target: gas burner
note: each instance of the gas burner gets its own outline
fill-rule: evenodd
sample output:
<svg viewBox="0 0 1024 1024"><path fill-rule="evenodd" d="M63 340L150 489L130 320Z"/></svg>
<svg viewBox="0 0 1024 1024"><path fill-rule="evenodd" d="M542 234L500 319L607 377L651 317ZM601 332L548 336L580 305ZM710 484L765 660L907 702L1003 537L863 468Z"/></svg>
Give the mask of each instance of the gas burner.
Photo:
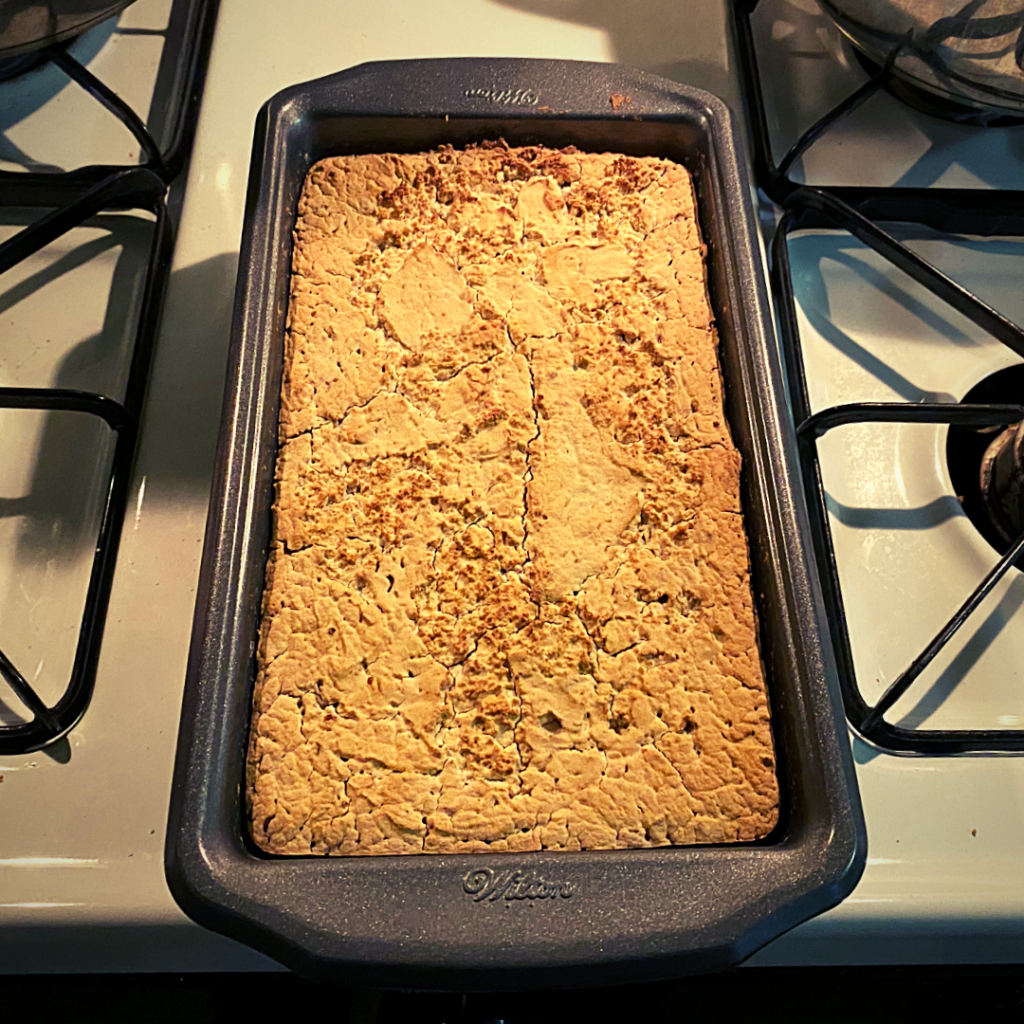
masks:
<svg viewBox="0 0 1024 1024"><path fill-rule="evenodd" d="M979 107L935 93L902 77L897 73L888 79L885 88L891 95L915 110L940 119L971 127L1014 127L1024 124L1024 118ZM865 71L873 78L882 72L882 67L868 57L858 47L850 46Z"/></svg>
<svg viewBox="0 0 1024 1024"><path fill-rule="evenodd" d="M1003 431L989 447L982 461L980 485L983 503L995 528L1009 544L1024 530L1024 420L1018 425Z"/></svg>
<svg viewBox="0 0 1024 1024"><path fill-rule="evenodd" d="M1003 430L999 428L975 429L951 425L947 440L947 461L953 486L967 516L992 547L1003 554L1024 529L1024 422ZM1024 390L1024 363L994 373L974 386L963 398L964 403L1020 403ZM1024 557L1015 563L1017 569L1024 570Z"/></svg>

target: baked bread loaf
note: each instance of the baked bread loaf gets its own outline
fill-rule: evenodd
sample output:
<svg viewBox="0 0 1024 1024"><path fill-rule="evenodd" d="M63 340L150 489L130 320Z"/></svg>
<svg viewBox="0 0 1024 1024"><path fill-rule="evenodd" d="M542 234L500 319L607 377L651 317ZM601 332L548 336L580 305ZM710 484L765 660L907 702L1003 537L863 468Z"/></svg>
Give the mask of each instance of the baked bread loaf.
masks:
<svg viewBox="0 0 1024 1024"><path fill-rule="evenodd" d="M323 160L307 176L298 210L281 402L274 531L267 572L248 771L252 837L262 849L279 854L374 854L597 849L755 840L777 823L778 787L739 499L740 458L729 436L690 175L667 160L495 144L409 155L363 155Z"/></svg>

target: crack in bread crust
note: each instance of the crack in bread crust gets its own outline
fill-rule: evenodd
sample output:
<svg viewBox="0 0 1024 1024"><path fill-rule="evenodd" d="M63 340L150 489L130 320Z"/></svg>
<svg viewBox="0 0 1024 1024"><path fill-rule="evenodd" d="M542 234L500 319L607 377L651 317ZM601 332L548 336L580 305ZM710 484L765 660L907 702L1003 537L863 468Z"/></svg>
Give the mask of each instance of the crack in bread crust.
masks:
<svg viewBox="0 0 1024 1024"><path fill-rule="evenodd" d="M297 218L280 416L273 545L268 562L247 777L250 828L257 845L271 853L321 855L601 849L752 840L768 834L778 819L778 786L739 498L740 460L729 433L690 176L668 160L496 144L419 154L342 157L318 162L307 176Z"/></svg>

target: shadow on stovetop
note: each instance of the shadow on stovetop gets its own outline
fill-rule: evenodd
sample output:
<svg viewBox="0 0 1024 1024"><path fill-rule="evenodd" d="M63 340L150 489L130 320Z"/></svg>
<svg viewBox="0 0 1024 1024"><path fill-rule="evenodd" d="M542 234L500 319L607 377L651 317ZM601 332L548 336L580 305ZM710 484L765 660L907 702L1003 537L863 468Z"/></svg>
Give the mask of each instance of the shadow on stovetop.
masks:
<svg viewBox="0 0 1024 1024"><path fill-rule="evenodd" d="M135 215L106 215L86 222L80 230L93 236L77 245L66 245L63 239L39 256L37 269L0 292L0 314L11 323L0 359L0 383L13 386L64 388L98 393L121 401L145 276L145 265L152 233L152 220ZM27 487L5 479L0 518L21 517L17 546L18 562L35 563L41 558L55 559L60 566L90 554L99 525L114 439L112 432L96 417L81 413L21 411L5 413L5 443L21 452L10 465L31 473ZM100 330L60 352L68 341L52 331L46 316L50 306L63 300L62 283L79 290L105 278L109 266L109 289ZM19 213L5 214L2 223L17 227L26 222Z"/></svg>
<svg viewBox="0 0 1024 1024"><path fill-rule="evenodd" d="M212 476L221 413L238 259L238 253L225 253L173 272L170 276L160 335L154 357L135 475L146 474L146 501L165 501L176 505L186 501L201 501L204 514Z"/></svg>
<svg viewBox="0 0 1024 1024"><path fill-rule="evenodd" d="M221 406L238 254L229 252L171 274L159 333L154 351L142 424L142 438L136 464L144 463L149 496L167 480L177 495L185 488L201 491L208 489ZM59 277L72 272L108 250L120 246L102 329L67 351L51 380L3 372L3 384L81 389L121 400L143 276L138 264L139 250L113 233L77 247L28 280L0 294L0 315ZM20 541L29 557L78 549L88 522L74 521L81 516L81 500L97 471L84 457L85 433L93 423L92 418L72 413L31 414L46 417L37 449L31 483L21 496L0 498L0 516L25 516L27 525ZM96 420L99 441L106 441L109 432ZM102 225L99 218L88 225Z"/></svg>
<svg viewBox="0 0 1024 1024"><path fill-rule="evenodd" d="M909 508L852 506L843 504L826 492L825 496L827 511L845 526L855 529L921 530L931 528L963 514L962 506L954 495L944 495L922 506Z"/></svg>
<svg viewBox="0 0 1024 1024"><path fill-rule="evenodd" d="M11 694L6 693L7 687L4 682L0 682L0 727L9 726L18 726L23 725L30 721L29 714Z"/></svg>
<svg viewBox="0 0 1024 1024"><path fill-rule="evenodd" d="M919 698L913 707L902 716L895 724L902 728L913 729L923 727L931 716L938 710L984 655L1013 617L1024 604L1024 576L1018 575L996 605L976 628L962 648L947 667Z"/></svg>
<svg viewBox="0 0 1024 1024"><path fill-rule="evenodd" d="M0 622L3 626L3 650L46 701L55 702L64 689L74 660L82 612L108 490L116 434L99 417L80 412L7 409L0 412ZM4 326L0 358L0 384L11 387L72 389L122 400L153 231L151 215L125 213L100 215L59 238L4 276L0 289L0 317ZM8 209L0 217L6 237L38 217L40 211ZM5 724L17 723L21 703L5 699L0 718Z"/></svg>
<svg viewBox="0 0 1024 1024"><path fill-rule="evenodd" d="M227 253L171 273L163 311L161 328L154 350L136 464L146 477L149 500L165 490L179 502L188 493L204 495L209 486L221 408L238 254ZM140 255L147 250L151 225L133 218L96 218L85 226L107 228L109 232L63 253L48 266L0 294L0 316L33 297L46 297L46 287L118 248L102 329L66 351L52 373L33 366L31 353L14 366L8 351L0 365L0 384L77 389L122 399L144 276ZM97 527L114 435L97 418L77 413L22 411L8 415L39 418L40 424L29 486L0 498L0 518L24 517L18 542L19 557L30 562L42 558L74 559L91 547ZM21 351L31 348L30 339L25 339Z"/></svg>
<svg viewBox="0 0 1024 1024"><path fill-rule="evenodd" d="M70 675L106 491L115 435L99 418L80 413L14 410L0 413L5 448L17 455L0 461L0 541L6 554L0 591L0 621L4 624L3 651L51 704L59 698ZM112 217L93 220L87 226L112 229L54 254L53 260L0 293L0 314L6 322L16 315L22 324L0 355L0 384L80 389L122 399L145 272L140 253L148 253L152 226L134 217ZM185 529L205 518L221 409L237 259L233 252L171 273L160 336L155 347L123 536L138 525L141 510L162 501L186 512L180 522ZM33 330L39 312L55 300L47 290L49 284L76 273L95 274L95 260L106 261L110 290L90 312L103 320L100 329L79 343ZM19 702L0 684L0 724L16 724L24 718Z"/></svg>

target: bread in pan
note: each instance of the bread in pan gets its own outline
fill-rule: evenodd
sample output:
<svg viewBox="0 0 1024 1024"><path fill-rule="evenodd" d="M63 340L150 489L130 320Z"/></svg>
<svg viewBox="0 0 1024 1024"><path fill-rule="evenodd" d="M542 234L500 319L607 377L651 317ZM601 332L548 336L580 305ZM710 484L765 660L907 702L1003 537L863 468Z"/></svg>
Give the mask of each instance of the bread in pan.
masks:
<svg viewBox="0 0 1024 1024"><path fill-rule="evenodd" d="M249 759L248 796L252 837L268 853L325 855L600 849L755 840L769 833L778 818L778 787L740 501L740 459L729 433L690 175L669 160L496 144L410 155L362 155L323 160L307 176L298 211L282 390L273 541L268 564Z"/></svg>

